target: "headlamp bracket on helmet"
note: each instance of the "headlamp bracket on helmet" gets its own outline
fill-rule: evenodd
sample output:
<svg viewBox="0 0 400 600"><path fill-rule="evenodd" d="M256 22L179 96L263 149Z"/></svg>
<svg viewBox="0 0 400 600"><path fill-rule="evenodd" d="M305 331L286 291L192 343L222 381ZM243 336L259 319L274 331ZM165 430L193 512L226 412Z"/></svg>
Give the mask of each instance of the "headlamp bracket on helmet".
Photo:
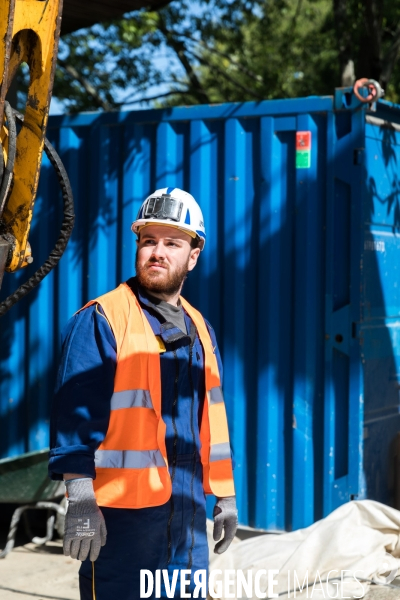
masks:
<svg viewBox="0 0 400 600"><path fill-rule="evenodd" d="M161 196L153 196L148 199L144 208L143 218L148 219L167 219L172 221L179 222L180 220L183 207L183 202L180 201L173 198L168 194L164 194Z"/></svg>

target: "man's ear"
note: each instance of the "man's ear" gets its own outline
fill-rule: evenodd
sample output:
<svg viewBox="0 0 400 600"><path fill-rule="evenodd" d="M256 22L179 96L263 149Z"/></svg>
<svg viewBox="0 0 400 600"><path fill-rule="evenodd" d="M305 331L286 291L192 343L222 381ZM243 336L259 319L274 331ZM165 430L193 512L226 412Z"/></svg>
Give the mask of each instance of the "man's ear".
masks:
<svg viewBox="0 0 400 600"><path fill-rule="evenodd" d="M196 249L191 249L189 258L188 269L189 271L193 270L196 265L200 254L200 249L198 248L194 248Z"/></svg>

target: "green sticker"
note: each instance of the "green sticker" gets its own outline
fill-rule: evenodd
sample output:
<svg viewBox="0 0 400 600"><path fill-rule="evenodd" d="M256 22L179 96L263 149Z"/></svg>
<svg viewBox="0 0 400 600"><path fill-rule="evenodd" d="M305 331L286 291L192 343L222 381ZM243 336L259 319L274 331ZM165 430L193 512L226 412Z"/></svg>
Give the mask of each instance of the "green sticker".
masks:
<svg viewBox="0 0 400 600"><path fill-rule="evenodd" d="M296 168L310 168L311 164L311 154L310 150L297 150L296 153Z"/></svg>

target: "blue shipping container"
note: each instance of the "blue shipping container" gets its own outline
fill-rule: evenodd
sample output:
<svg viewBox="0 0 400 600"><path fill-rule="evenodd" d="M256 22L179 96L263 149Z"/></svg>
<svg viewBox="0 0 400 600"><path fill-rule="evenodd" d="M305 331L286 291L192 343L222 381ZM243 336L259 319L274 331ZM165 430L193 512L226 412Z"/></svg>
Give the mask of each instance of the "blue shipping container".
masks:
<svg viewBox="0 0 400 600"><path fill-rule="evenodd" d="M0 369L0 458L47 447L49 413L59 351L60 332L69 317L88 300L111 289L134 273L135 239L129 228L145 196L158 187L175 186L191 191L203 208L208 235L206 249L185 287L185 295L214 324L224 360L224 387L236 463L235 475L241 523L264 529L287 530L307 526L350 499L367 497L394 505L398 474L395 470L397 433L400 428L400 284L398 274L400 255L400 107L379 101L376 112L357 102L349 91L337 90L335 96L290 100L57 117L50 118L48 136L56 146L69 173L75 196L77 219L73 237L59 267L40 286L1 320ZM61 216L60 199L54 175L45 158L30 240L36 267L45 259L57 236ZM4 279L2 297L11 292L34 271L32 267Z"/></svg>

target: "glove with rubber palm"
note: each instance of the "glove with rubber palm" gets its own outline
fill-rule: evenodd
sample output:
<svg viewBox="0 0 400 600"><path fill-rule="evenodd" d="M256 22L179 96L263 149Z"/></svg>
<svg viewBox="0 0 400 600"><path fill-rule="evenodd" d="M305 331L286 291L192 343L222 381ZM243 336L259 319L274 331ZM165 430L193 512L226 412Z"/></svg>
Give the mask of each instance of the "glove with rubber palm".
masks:
<svg viewBox="0 0 400 600"><path fill-rule="evenodd" d="M214 552L218 554L221 554L227 550L232 541L235 536L238 524L238 513L236 505L236 496L231 496L229 497L219 498L216 503L213 513L214 521L213 537L214 541L220 540L224 528L224 538L215 545Z"/></svg>
<svg viewBox="0 0 400 600"><path fill-rule="evenodd" d="M90 478L79 478L70 480L65 482L68 495L68 507L65 519L65 527L63 549L66 556L83 561L87 559L90 554L90 561L95 561L99 555L101 547L105 545L107 532L103 515L97 504L93 488L93 480Z"/></svg>

